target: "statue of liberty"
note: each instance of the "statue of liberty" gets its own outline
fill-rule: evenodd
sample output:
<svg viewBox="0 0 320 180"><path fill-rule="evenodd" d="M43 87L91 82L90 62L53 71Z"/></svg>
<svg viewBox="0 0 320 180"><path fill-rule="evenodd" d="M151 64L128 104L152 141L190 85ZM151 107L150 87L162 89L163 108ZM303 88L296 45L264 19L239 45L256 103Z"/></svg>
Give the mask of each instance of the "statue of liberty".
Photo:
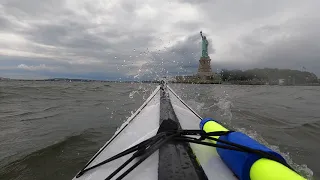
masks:
<svg viewBox="0 0 320 180"><path fill-rule="evenodd" d="M209 57L208 54L208 47L209 43L205 35L204 37L201 30L200 33L200 34L202 38L202 56L200 57L208 58Z"/></svg>

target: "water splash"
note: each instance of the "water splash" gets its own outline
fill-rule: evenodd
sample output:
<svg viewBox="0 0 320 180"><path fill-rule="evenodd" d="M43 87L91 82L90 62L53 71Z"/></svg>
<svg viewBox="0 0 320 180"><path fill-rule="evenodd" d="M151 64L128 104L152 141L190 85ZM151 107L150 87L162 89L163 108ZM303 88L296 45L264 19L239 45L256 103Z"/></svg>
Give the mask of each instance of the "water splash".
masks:
<svg viewBox="0 0 320 180"><path fill-rule="evenodd" d="M141 74L136 74L134 77L134 79L138 79L140 75Z"/></svg>
<svg viewBox="0 0 320 180"><path fill-rule="evenodd" d="M219 98L217 103L214 104L214 106L217 106L219 111L220 116L224 119L223 123L229 125L231 124L232 116L231 108L233 107L233 103L229 100L228 101L228 97L221 97L223 98Z"/></svg>
<svg viewBox="0 0 320 180"><path fill-rule="evenodd" d="M197 112L200 112L204 109L205 103L198 102L193 99L191 99L186 102L186 103Z"/></svg>
<svg viewBox="0 0 320 180"><path fill-rule="evenodd" d="M139 92L137 91L132 91L131 93L130 91L129 98L132 99L133 99L135 94Z"/></svg>
<svg viewBox="0 0 320 180"><path fill-rule="evenodd" d="M294 169L301 175L309 180L313 180L313 171L309 168L308 168L306 164L302 164L300 165L294 162L293 161L291 157L289 152L282 152L279 147L274 145L270 145L267 141L263 139L263 137L253 130L248 130L244 128L234 128L235 130L243 133L247 135L253 139L264 145L268 147L276 152L280 153L282 156L290 166Z"/></svg>
<svg viewBox="0 0 320 180"><path fill-rule="evenodd" d="M244 133L248 135L252 138L281 154L286 160L290 166L294 168L297 172L307 179L312 180L314 179L313 175L314 175L313 171L305 164L298 164L293 161L294 154L290 154L287 152L281 152L279 147L268 144L256 131L249 130L242 128L235 127L233 122L237 117L238 113L233 113L233 109L235 101L235 95L239 95L241 92L238 91L238 88L234 91L233 87L227 86L215 85L217 86L197 85L191 85L176 84L172 85L181 98L185 100L186 103L203 117L210 117L217 118L221 122L228 127L232 127L233 129ZM237 111L241 111L238 108Z"/></svg>

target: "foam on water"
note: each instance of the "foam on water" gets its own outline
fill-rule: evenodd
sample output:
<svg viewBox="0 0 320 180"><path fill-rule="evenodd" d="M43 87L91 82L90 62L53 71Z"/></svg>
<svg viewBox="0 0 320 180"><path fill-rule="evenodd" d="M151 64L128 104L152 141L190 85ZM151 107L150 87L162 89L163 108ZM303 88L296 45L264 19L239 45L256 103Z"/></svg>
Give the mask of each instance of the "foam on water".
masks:
<svg viewBox="0 0 320 180"><path fill-rule="evenodd" d="M293 167L297 172L306 178L310 180L313 179L313 171L309 168L308 168L306 164L302 164L300 165L294 162L293 161L289 154L289 152L282 152L279 147L274 145L270 145L265 139L255 131L253 130L248 130L244 128L238 128L233 126L232 123L232 111L233 104L228 93L224 90L224 96L217 97L218 101L218 102L213 104L210 108L218 107L218 111L219 110L224 121L221 122L224 124L233 127L236 131L242 132L246 134L260 143L279 153L285 158L289 165Z"/></svg>
<svg viewBox="0 0 320 180"><path fill-rule="evenodd" d="M231 109L233 105L231 101L227 99L229 98L227 97L220 97L222 98L218 98L218 102L213 105L214 106L216 106L223 120L222 123L228 125L232 124L231 123L232 118L232 114Z"/></svg>
<svg viewBox="0 0 320 180"><path fill-rule="evenodd" d="M133 99L135 94L140 92L136 91L132 91L131 93L130 91L129 98Z"/></svg>
<svg viewBox="0 0 320 180"><path fill-rule="evenodd" d="M235 128L235 130L246 134L250 137L254 139L260 143L281 154L285 159L290 166L294 169L301 175L308 179L308 180L312 180L313 178L313 171L309 168L308 168L306 164L302 164L300 165L294 162L290 156L289 152L282 152L279 147L274 145L270 145L265 139L255 131L253 130L248 130L244 128Z"/></svg>
<svg viewBox="0 0 320 180"><path fill-rule="evenodd" d="M200 112L203 108L204 110L205 103L198 102L193 99L191 99L186 102L190 107L192 107L196 112Z"/></svg>
<svg viewBox="0 0 320 180"><path fill-rule="evenodd" d="M265 139L255 131L243 128L236 127L234 124L237 124L233 120L232 108L234 108L234 104L231 96L228 92L224 91L221 92L220 96L216 95L217 96L210 96L210 93L206 93L208 99L204 102L201 98L201 94L197 93L190 99L190 95L182 92L186 90L182 87L178 87L182 90L177 93L182 93L181 97L186 100L186 103L203 117L210 115L213 111L216 119L220 122L228 127L230 127L236 130L244 133L248 135L252 138L265 145L275 151L281 154L286 160L290 166L294 168L297 172L309 180L313 180L313 171L305 164L298 164L293 161L289 153L290 152L286 152L280 151L279 147L274 145L270 145ZM211 102L211 104L208 103Z"/></svg>
<svg viewBox="0 0 320 180"><path fill-rule="evenodd" d="M211 106L204 108L204 103L198 103L194 101L187 101L189 102L193 102L190 104L199 104L196 106L192 106L195 107L199 107L195 110L198 112L212 108L217 107L218 107L220 112L223 112L219 115L222 117L223 121L220 121L224 124L232 127L237 131L242 132L246 134L260 143L281 154L286 160L290 166L294 168L297 172L309 180L313 180L313 171L305 164L298 164L294 162L290 156L289 152L282 152L279 147L274 145L270 145L267 141L263 139L261 135L259 135L256 131L252 130L248 130L244 128L241 128L233 127L231 122L232 118L232 114L231 110L232 106L232 102L228 100L225 98L220 98L219 101Z"/></svg>

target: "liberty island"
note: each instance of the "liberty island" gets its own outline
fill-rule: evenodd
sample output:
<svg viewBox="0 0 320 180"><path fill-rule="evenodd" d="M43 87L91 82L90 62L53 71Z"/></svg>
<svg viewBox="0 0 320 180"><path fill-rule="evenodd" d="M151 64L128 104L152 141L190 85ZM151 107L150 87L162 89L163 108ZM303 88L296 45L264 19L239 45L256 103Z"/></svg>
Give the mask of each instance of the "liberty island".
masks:
<svg viewBox="0 0 320 180"><path fill-rule="evenodd" d="M198 70L196 74L195 75L187 76L176 76L176 82L187 83L207 83L220 84L221 82L221 78L217 74L212 72L211 64L211 60L208 51L209 42L207 38L203 33L204 32L200 31L201 40L202 40L201 46L202 50L201 56L199 61Z"/></svg>

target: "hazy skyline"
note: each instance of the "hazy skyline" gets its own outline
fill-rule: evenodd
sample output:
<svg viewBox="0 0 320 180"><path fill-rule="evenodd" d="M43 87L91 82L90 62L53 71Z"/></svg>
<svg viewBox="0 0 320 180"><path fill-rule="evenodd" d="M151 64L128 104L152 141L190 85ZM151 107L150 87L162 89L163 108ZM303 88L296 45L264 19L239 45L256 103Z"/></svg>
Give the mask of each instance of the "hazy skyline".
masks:
<svg viewBox="0 0 320 180"><path fill-rule="evenodd" d="M0 0L0 77L35 79L41 78L62 77L117 80L122 79L137 79L152 78L165 75L191 74L196 72L201 51L199 30L202 30L209 40L209 54L212 60L211 64L214 71L224 68L228 69L273 68L284 68L310 71L320 77L320 46L318 42L320 38L320 14L317 9L320 5L320 1L280 0L263 1L253 0L232 1L215 0L211 1L181 0L170 1L140 0L133 1L121 0L27 0Z"/></svg>

